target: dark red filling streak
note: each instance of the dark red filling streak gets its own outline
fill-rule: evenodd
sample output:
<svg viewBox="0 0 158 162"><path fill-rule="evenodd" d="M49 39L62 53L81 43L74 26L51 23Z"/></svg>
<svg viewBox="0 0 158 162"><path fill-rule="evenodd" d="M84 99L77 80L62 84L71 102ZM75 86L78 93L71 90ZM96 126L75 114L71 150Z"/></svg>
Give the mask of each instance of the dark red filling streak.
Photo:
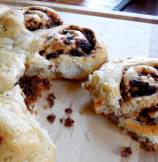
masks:
<svg viewBox="0 0 158 162"><path fill-rule="evenodd" d="M70 32L68 31L71 30L78 30L84 34L87 39L87 41L82 39L76 41L76 44L77 48L72 49L67 53L71 53L69 54L73 56L78 56L78 57L90 55L92 50L94 49L96 42L94 34L90 29L85 29L81 30L74 26L70 26L68 29L64 30L63 30L61 34L65 35ZM60 50L55 52L46 53L46 52L44 49L39 52L41 56L42 56L46 55L44 56L49 60L53 58L57 58L59 55L64 54L63 51L64 50ZM70 45L72 40L75 38L70 34L71 35L69 35L65 38L64 42L66 45ZM48 39L46 40L48 40L52 37L48 37Z"/></svg>
<svg viewBox="0 0 158 162"><path fill-rule="evenodd" d="M41 9L34 7L30 7L32 8L28 8L30 9L24 13L24 17L26 15L32 14L31 11L33 10L37 11L35 10L39 11L38 10L42 12L43 12L48 15L49 19L46 25L44 27L42 23L40 23L38 24L35 19L31 18L26 22L25 23L26 28L31 31L33 31L44 28L48 28L55 27L63 24L62 23L62 22L59 17L56 17L56 15L52 16L54 15L50 15L48 10L44 9L41 8Z"/></svg>
<svg viewBox="0 0 158 162"><path fill-rule="evenodd" d="M26 104L28 107L33 104L37 101L38 97L40 97L42 93L42 91L50 88L50 84L48 80L44 78L41 78L37 76L24 76L20 78L19 83L19 84L23 91L26 97L25 100Z"/></svg>

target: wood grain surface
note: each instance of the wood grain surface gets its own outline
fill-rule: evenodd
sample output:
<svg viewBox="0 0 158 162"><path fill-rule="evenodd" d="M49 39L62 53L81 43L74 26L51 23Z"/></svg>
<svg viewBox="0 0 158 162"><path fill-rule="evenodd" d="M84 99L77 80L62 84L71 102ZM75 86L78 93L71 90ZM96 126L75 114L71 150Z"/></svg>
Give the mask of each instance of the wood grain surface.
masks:
<svg viewBox="0 0 158 162"><path fill-rule="evenodd" d="M97 115L93 112L93 108L89 94L81 88L81 82L65 81L54 80L52 83L52 87L49 91L44 93L43 95L38 101L35 107L38 112L38 119L43 127L47 129L52 139L57 146L57 153L56 162L158 162L158 152L148 153L139 148L139 144L126 135L125 133L102 117ZM134 21L134 19L139 19L141 17L133 17L132 21L123 20L119 19L115 19L115 14L113 15L113 19L105 16L100 17L100 16L83 15L78 13L74 14L74 12L64 12L61 7L60 14L66 24L74 24L81 25L92 28L96 33L99 39L101 39L107 47L110 59L117 59L123 57L145 56L148 57L158 57L158 36L157 38L158 30L158 25L154 24ZM73 128L66 128L60 123L60 119L65 116L64 109L70 105L72 106L73 112L71 116L75 121ZM50 109L44 110L43 107L46 103L45 99L48 93L52 93L53 92L56 97L54 106ZM122 158L120 155L120 146L131 146L133 153L129 158ZM56 116L56 121L52 124L48 123L46 119L47 115L53 112ZM142 20L146 19L145 16ZM150 22L153 22L152 18Z"/></svg>

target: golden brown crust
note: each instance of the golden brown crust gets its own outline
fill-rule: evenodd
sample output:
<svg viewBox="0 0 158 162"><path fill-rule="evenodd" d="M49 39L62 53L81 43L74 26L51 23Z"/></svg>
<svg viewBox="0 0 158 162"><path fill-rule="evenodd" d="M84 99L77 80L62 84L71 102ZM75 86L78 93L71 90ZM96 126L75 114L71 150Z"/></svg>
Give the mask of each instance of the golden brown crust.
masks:
<svg viewBox="0 0 158 162"><path fill-rule="evenodd" d="M137 121L130 119L126 119L128 120L124 120L123 124L122 122L124 128L128 130L129 131L136 133L138 135L145 136L143 137L148 136L156 136L154 137L158 136L158 124L152 125L144 125L140 123Z"/></svg>

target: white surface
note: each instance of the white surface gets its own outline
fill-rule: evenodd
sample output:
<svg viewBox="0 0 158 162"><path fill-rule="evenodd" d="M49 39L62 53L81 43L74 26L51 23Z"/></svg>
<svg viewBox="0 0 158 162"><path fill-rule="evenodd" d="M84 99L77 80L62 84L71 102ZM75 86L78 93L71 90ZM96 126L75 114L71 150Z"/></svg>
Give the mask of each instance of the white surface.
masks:
<svg viewBox="0 0 158 162"><path fill-rule="evenodd" d="M45 110L39 109L41 106L46 104L46 101L42 99L39 100L36 106L38 110L39 114L39 120L42 126L47 129L52 139L57 146L57 162L116 162L120 161L125 162L144 162L147 157L152 162L153 156L151 154L147 155L142 151L139 151L139 147L137 143L133 141L127 136L117 128L112 125L108 122L102 117L98 117L93 113L87 113L81 116L80 112L86 104L90 102L90 98L88 93L81 89L80 83L76 82L62 81L52 81L52 89L48 92L53 92L56 97L55 104L52 109ZM149 56L150 51L155 51L153 56L157 56L158 48L153 48L153 45L151 45L151 29L153 29L153 25L129 21L124 21L88 16L82 16L75 14L60 13L66 24L74 24L83 25L87 27L90 27L95 30L98 36L107 46L110 59L125 57L144 56ZM66 128L59 122L60 118L65 117L64 109L72 104L73 112L72 117L75 121L75 125L71 128ZM126 146L130 145L133 150L132 156L128 159L122 159L119 152L122 145ZM51 124L47 122L46 117L50 112L54 112L55 115L57 115L55 122ZM152 37L152 42L157 42L156 38ZM42 98L46 98L45 96Z"/></svg>

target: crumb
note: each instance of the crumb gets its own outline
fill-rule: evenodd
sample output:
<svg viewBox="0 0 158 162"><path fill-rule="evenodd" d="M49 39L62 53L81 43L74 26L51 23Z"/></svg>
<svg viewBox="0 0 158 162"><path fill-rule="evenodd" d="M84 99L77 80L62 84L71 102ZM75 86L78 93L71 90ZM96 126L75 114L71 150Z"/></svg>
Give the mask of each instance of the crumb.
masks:
<svg viewBox="0 0 158 162"><path fill-rule="evenodd" d="M64 121L64 126L67 127L72 127L74 124L74 120L69 117L67 117Z"/></svg>
<svg viewBox="0 0 158 162"><path fill-rule="evenodd" d="M69 107L65 109L65 113L70 114L72 114L73 111L71 107Z"/></svg>
<svg viewBox="0 0 158 162"><path fill-rule="evenodd" d="M63 118L61 118L60 121L61 124L63 122Z"/></svg>
<svg viewBox="0 0 158 162"><path fill-rule="evenodd" d="M50 108L51 107L54 105L54 101L56 97L55 97L53 93L52 93L47 96L47 100L49 104Z"/></svg>
<svg viewBox="0 0 158 162"><path fill-rule="evenodd" d="M52 114L51 114L47 116L47 120L51 123L53 123L55 121L56 117L56 115Z"/></svg>
<svg viewBox="0 0 158 162"><path fill-rule="evenodd" d="M153 144L149 141L145 141L140 143L140 147L144 150L148 152L153 152L157 149L155 149L155 145Z"/></svg>
<svg viewBox="0 0 158 162"><path fill-rule="evenodd" d="M132 150L131 147L127 146L125 148L124 146L121 150L121 156L123 157L127 157L132 154Z"/></svg>

